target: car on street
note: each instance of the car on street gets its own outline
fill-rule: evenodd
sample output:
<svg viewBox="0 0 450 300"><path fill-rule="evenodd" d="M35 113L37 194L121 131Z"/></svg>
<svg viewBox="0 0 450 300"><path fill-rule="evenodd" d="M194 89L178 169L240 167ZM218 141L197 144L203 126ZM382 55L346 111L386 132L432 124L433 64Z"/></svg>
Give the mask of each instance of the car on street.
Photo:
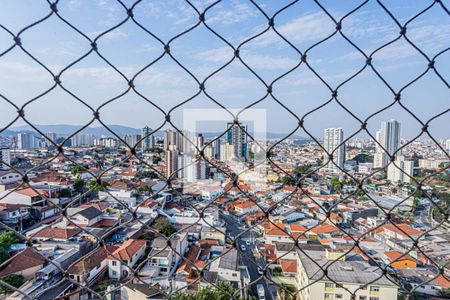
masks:
<svg viewBox="0 0 450 300"><path fill-rule="evenodd" d="M263 300L267 299L265 297L265 293L264 286L262 284L258 284L257 287L258 298L259 300Z"/></svg>
<svg viewBox="0 0 450 300"><path fill-rule="evenodd" d="M246 251L246 249L245 245L241 245L240 247L242 251Z"/></svg>
<svg viewBox="0 0 450 300"><path fill-rule="evenodd" d="M246 245L248 246L252 245L251 244L250 240L246 240Z"/></svg>
<svg viewBox="0 0 450 300"><path fill-rule="evenodd" d="M262 268L260 267L257 268L258 274L262 275L264 272Z"/></svg>

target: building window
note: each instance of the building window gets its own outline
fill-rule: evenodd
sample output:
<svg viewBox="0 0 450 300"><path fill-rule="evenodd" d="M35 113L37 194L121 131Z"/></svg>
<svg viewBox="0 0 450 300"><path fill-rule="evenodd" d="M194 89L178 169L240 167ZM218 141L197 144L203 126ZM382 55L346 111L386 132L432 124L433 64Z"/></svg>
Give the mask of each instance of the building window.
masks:
<svg viewBox="0 0 450 300"><path fill-rule="evenodd" d="M379 292L379 288L380 290L379 286L371 286L370 289L371 292Z"/></svg>
<svg viewBox="0 0 450 300"><path fill-rule="evenodd" d="M236 273L232 273L232 277L237 277L237 274Z"/></svg>
<svg viewBox="0 0 450 300"><path fill-rule="evenodd" d="M367 297L365 296L359 296L359 300L367 300Z"/></svg>
<svg viewBox="0 0 450 300"><path fill-rule="evenodd" d="M368 299L373 300L379 300L379 298L377 297L371 297Z"/></svg>
<svg viewBox="0 0 450 300"><path fill-rule="evenodd" d="M341 294L336 294L335 297L337 299L342 299L343 297L343 295Z"/></svg>
<svg viewBox="0 0 450 300"><path fill-rule="evenodd" d="M325 293L325 297L323 298L328 299L332 299L334 295L329 293Z"/></svg>
<svg viewBox="0 0 450 300"><path fill-rule="evenodd" d="M114 276L118 273L116 271L112 271L112 273Z"/></svg>
<svg viewBox="0 0 450 300"><path fill-rule="evenodd" d="M117 264L117 261L114 261L113 259L112 264L114 266L118 265Z"/></svg>
<svg viewBox="0 0 450 300"><path fill-rule="evenodd" d="M335 286L335 284L333 283L325 283L325 288L334 288Z"/></svg>

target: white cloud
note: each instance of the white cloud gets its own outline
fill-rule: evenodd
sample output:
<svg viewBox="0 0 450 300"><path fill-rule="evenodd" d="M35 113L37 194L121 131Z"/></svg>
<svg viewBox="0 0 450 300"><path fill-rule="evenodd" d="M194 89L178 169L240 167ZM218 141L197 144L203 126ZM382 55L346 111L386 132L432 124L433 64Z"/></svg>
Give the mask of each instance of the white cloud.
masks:
<svg viewBox="0 0 450 300"><path fill-rule="evenodd" d="M123 29L119 28L117 28L113 30L102 36L101 39L115 40L124 38L128 37L128 33L126 33ZM104 30L100 31L89 32L87 35L89 36L93 39L104 32Z"/></svg>
<svg viewBox="0 0 450 300"><path fill-rule="evenodd" d="M254 68L258 68L260 70L284 70L286 71L295 66L299 61L291 58L262 54L253 53L247 50L241 50L241 58L250 66ZM197 54L196 57L200 60L206 62L219 63L223 64L229 61L234 55L232 49L228 47L223 47L214 49L207 50ZM239 65L241 62L237 60Z"/></svg>
<svg viewBox="0 0 450 300"><path fill-rule="evenodd" d="M310 41L318 41L334 32L334 24L323 12L315 12L291 20L284 24L276 26L277 31L281 33L285 37L292 43L300 43ZM282 40L276 33L272 31L267 32L250 43L262 46L268 46L268 45L281 42Z"/></svg>
<svg viewBox="0 0 450 300"><path fill-rule="evenodd" d="M260 12L257 12L255 7L251 6L248 4L233 0L230 8L225 8L221 3L211 9L207 14L206 18L206 22L209 24L219 23L227 25L232 24L243 22L256 15Z"/></svg>

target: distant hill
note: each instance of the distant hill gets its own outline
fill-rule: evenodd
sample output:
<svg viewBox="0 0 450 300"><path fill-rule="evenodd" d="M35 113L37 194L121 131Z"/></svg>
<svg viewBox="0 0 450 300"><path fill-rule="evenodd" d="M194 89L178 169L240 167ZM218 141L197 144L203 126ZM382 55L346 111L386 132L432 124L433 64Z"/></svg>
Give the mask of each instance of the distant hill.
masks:
<svg viewBox="0 0 450 300"><path fill-rule="evenodd" d="M59 124L57 125L36 125L36 129L37 128L44 133L50 132L55 133L59 135L69 135L78 130L83 126L79 125L71 125ZM109 125L108 127L119 135L121 136L124 135L139 134L141 130L130 127L119 125ZM106 128L102 127L88 127L83 130L83 133L91 134L97 136L105 135L106 136L110 136L112 135ZM23 131L35 131L28 125L21 125L23 126L11 127L10 131L20 132Z"/></svg>
<svg viewBox="0 0 450 300"><path fill-rule="evenodd" d="M83 126L77 125L58 124L56 125L36 125L37 128L44 133L50 132L55 133L59 135L69 135L78 130ZM140 134L141 130L139 129L121 125L109 125L108 127L113 131L120 136L136 134ZM106 128L102 127L88 127L83 130L83 133L87 133L97 136L105 135L103 136L113 136ZM23 125L10 128L1 134L4 136L17 134L15 133L19 132L26 132L35 131L28 125ZM268 139L279 139L284 138L287 134L279 133L270 133L270 132L266 134ZM210 138L221 135L224 132L203 132L204 138ZM292 139L307 140L309 139L300 136L294 135L289 138ZM160 137L164 136L162 131L155 132L155 136Z"/></svg>

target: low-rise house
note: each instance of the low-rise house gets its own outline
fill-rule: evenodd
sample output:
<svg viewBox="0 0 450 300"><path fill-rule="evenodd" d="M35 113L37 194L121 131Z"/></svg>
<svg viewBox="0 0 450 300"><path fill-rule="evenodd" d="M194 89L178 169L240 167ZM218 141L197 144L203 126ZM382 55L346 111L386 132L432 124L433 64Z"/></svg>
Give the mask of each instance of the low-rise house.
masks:
<svg viewBox="0 0 450 300"><path fill-rule="evenodd" d="M203 200L210 201L214 200L218 197L223 194L224 190L222 187L218 186L209 186L211 187L206 187L202 189L201 194L201 196Z"/></svg>
<svg viewBox="0 0 450 300"><path fill-rule="evenodd" d="M152 249L149 255L149 260L148 264L152 270L147 270L151 272L147 276L154 277L166 276L171 273L173 269L177 267L182 257L179 255L184 255L188 246L187 236L187 232L182 232L176 234L171 240L171 244L170 248L167 244L166 239L159 237L154 239L151 245Z"/></svg>
<svg viewBox="0 0 450 300"><path fill-rule="evenodd" d="M250 201L245 201L247 202L242 202L235 204L234 205L234 209L237 214L242 215L254 213L258 212L260 210L259 208L254 202Z"/></svg>
<svg viewBox="0 0 450 300"><path fill-rule="evenodd" d="M110 255L108 257L108 274L109 278L119 280L128 277L132 270L131 270L145 253L146 247L146 240L138 240L130 239L126 241Z"/></svg>
<svg viewBox="0 0 450 300"><path fill-rule="evenodd" d="M286 243L294 243L297 239L301 243L306 242L306 238L305 234L306 228L300 225L293 225L293 224L286 226L283 224L277 224L276 226L274 225L269 226L264 229L264 239L266 244L275 244L275 242Z"/></svg>
<svg viewBox="0 0 450 300"><path fill-rule="evenodd" d="M220 257L212 262L210 266L210 271L217 272L217 277L219 281L226 281L230 282L233 286L239 289L249 285L250 281L250 277L246 266L240 265L238 255L237 249L224 249L224 251ZM245 288L242 292L245 296L246 293Z"/></svg>
<svg viewBox="0 0 450 300"><path fill-rule="evenodd" d="M417 268L413 269L399 269L399 276L403 278L403 282L405 289L410 290L414 289L416 293L428 296L444 296L448 297L450 294L450 277L439 274L436 274L425 268Z"/></svg>
<svg viewBox="0 0 450 300"><path fill-rule="evenodd" d="M18 173L11 170L0 170L0 185L6 185L20 181L22 177Z"/></svg>
<svg viewBox="0 0 450 300"><path fill-rule="evenodd" d="M68 219L64 218L68 226L74 224L80 227L90 227L96 223L100 221L103 213L102 211L92 206L85 208L68 208L67 213Z"/></svg>
<svg viewBox="0 0 450 300"><path fill-rule="evenodd" d="M23 205L37 207L35 206L43 207L46 203L46 199L41 195L46 195L46 191L39 191L39 193L32 188L28 187L29 188L22 188L15 191L8 191L0 192L0 203L15 204L19 204Z"/></svg>
<svg viewBox="0 0 450 300"><path fill-rule="evenodd" d="M69 274L72 279L84 286L90 286L99 279L107 271L108 267L108 263L107 258L109 254L114 252L118 248L113 246L105 246L105 248L101 247L96 249L92 252L73 265L67 270Z"/></svg>
<svg viewBox="0 0 450 300"><path fill-rule="evenodd" d="M403 223L399 224L387 224L383 225L376 230L375 235L383 239L396 239L402 241L414 239L418 238L423 232L420 230L412 228L407 224Z"/></svg>
<svg viewBox="0 0 450 300"><path fill-rule="evenodd" d="M33 278L36 272L44 267L46 261L44 257L31 248L27 248L14 256L0 271L0 277L13 274L23 276L25 280L29 280Z"/></svg>
<svg viewBox="0 0 450 300"><path fill-rule="evenodd" d="M79 228L65 228L49 227L45 227L35 233L28 236L27 232L27 236L32 238L32 239L40 242L50 240L63 242L75 237L82 232Z"/></svg>
<svg viewBox="0 0 450 300"><path fill-rule="evenodd" d="M383 257L386 263L396 268L402 269L409 268L416 268L417 266L417 261L410 256L410 255L397 251L388 251L384 253L384 257Z"/></svg>
<svg viewBox="0 0 450 300"><path fill-rule="evenodd" d="M0 203L0 221L16 230L21 231L23 230L23 226L26 221L30 218L31 207L19 204L14 204Z"/></svg>
<svg viewBox="0 0 450 300"><path fill-rule="evenodd" d="M121 298L119 299L126 300L161 300L166 299L166 296L155 286L144 284L137 284L127 283L121 287Z"/></svg>

